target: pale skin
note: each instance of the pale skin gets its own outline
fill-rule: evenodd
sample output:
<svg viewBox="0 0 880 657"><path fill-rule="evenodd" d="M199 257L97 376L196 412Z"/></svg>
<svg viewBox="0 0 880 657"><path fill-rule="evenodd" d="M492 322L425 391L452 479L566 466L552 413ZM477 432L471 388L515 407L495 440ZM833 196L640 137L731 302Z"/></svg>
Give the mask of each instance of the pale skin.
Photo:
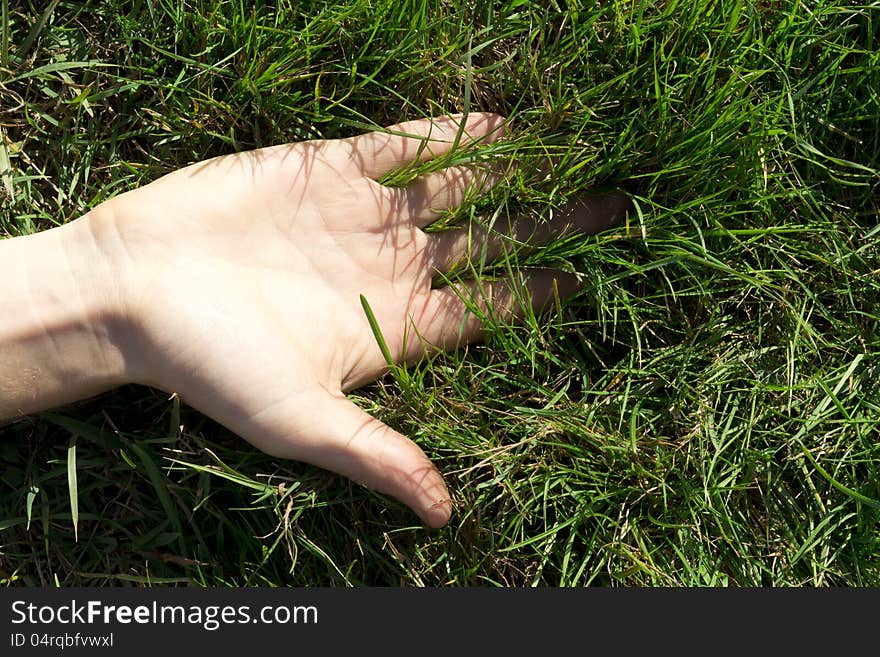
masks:
<svg viewBox="0 0 880 657"><path fill-rule="evenodd" d="M361 294L369 302L393 357L399 362L416 360L432 349L449 349L480 338L484 311L507 317L518 312L510 281L432 287L438 273L485 247L490 258L511 244L529 240L541 242L572 228L591 233L614 224L626 210L626 200L615 196L590 198L542 223L522 221L510 227L511 240L473 229L429 234L422 230L473 192L485 189L498 179L478 167L451 167L423 176L404 189L383 186L376 181L391 170L502 137L504 120L492 113L409 122L349 139L301 142L222 157L191 165L105 203L75 221L35 235L0 241L0 418L8 421L98 394L126 383L147 384L174 394L271 455L304 461L331 470L404 502L431 528L446 525L453 509L444 479L419 446L354 405L344 394L383 375L388 368L361 304ZM562 298L576 289L572 276L543 269L523 277L524 286L538 308L557 293Z"/></svg>

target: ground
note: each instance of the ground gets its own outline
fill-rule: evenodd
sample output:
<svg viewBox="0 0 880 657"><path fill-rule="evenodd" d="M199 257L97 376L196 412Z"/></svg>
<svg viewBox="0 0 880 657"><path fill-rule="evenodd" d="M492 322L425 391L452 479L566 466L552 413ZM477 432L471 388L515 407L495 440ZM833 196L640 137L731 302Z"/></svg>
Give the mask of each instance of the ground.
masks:
<svg viewBox="0 0 880 657"><path fill-rule="evenodd" d="M506 185L447 219L457 223L512 211L544 216L565 200L591 190L623 190L636 202L628 224L596 236L558 242L510 266L555 265L579 274L584 284L579 295L517 325L490 325L485 344L434 358L352 394L356 402L423 446L447 478L456 503L452 522L440 531L425 530L405 507L324 471L267 457L165 392L133 386L0 429L0 580L11 585L603 585L880 586L880 336L877 329L880 150L880 6L868 2L659 0L569 3L355 0L351 2L293 2L0 0L0 234L16 236L69 221L106 199L204 157L299 139L339 137L402 120L451 112L496 111L514 119L507 150L520 166Z"/></svg>

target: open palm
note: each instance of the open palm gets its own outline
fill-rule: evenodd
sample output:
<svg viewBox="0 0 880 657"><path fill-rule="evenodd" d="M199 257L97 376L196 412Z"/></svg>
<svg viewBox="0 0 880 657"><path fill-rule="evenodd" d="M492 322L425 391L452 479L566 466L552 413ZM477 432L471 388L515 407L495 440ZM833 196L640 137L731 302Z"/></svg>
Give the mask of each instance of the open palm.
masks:
<svg viewBox="0 0 880 657"><path fill-rule="evenodd" d="M481 322L468 299L512 313L511 290L504 284L432 288L432 280L473 249L474 231L447 231L430 234L421 230L469 194L493 183L492 177L473 167L451 167L421 177L407 187L390 188L376 181L392 169L449 153L453 148L498 139L504 119L492 114L471 114L464 123L457 117L415 121L349 139L301 142L213 159L184 168L112 201L112 238L122 244L120 289L136 336L127 359L131 380L179 393L182 399L272 455L305 461L339 473L404 501L430 526L442 526L450 516L449 495L440 474L417 445L358 408L343 393L380 377L388 367L360 302L367 299L393 357L399 361L419 359L427 348L449 348L479 337ZM555 226L520 225L512 237L546 239L563 221L591 229L603 228L615 210L606 203L601 209L558 218ZM564 294L573 284L557 271L534 274L527 284L536 305L542 303L557 285ZM477 240L492 251L501 248L501 242L482 233Z"/></svg>

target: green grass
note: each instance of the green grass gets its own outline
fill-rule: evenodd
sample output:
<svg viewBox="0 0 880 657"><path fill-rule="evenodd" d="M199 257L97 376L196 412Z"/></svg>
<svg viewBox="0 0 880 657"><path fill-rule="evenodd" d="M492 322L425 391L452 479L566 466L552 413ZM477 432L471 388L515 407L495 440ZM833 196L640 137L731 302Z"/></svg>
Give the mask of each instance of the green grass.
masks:
<svg viewBox="0 0 880 657"><path fill-rule="evenodd" d="M539 213L585 190L625 189L638 204L628 226L586 239L565 240L529 256L527 263L553 264L581 273L585 286L575 298L515 326L491 325L485 344L432 359L351 395L360 405L421 444L446 475L456 503L452 523L441 531L424 530L406 508L324 471L268 457L165 393L135 386L0 429L0 580L10 584L387 585L880 585L880 374L878 217L880 174L880 3L836 0L717 2L710 0L585 3L416 1L277 2L277 8L214 0L60 0L53 3L0 0L0 232L12 236L54 226L117 194L196 159L285 141L351 135L371 125L455 111L489 110L515 117L511 145L520 166L510 185L454 217L489 216L497 207Z"/></svg>

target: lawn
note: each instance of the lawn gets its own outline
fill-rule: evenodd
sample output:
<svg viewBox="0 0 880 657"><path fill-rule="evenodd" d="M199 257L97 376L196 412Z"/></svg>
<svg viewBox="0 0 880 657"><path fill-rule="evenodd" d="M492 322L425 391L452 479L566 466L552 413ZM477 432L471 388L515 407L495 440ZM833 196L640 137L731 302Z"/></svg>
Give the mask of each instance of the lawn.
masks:
<svg viewBox="0 0 880 657"><path fill-rule="evenodd" d="M135 386L0 428L0 581L8 585L85 585L724 586L880 586L880 339L877 304L880 293L880 3L849 1L630 0L595 3L365 0L252 3L211 0L0 0L0 235L18 236L71 220L104 200L205 157L295 140L340 137L403 120L452 112L493 111L514 118L506 149L519 166L505 185L448 218L461 223L509 210L540 215L585 191L622 190L636 207L626 225L592 236L558 241L523 258L517 266L550 265L578 273L584 285L578 295L522 322L488 325L485 343L432 358L351 394L356 403L419 443L443 472L455 500L448 527L428 531L405 506L313 466L269 458L166 392Z"/></svg>

